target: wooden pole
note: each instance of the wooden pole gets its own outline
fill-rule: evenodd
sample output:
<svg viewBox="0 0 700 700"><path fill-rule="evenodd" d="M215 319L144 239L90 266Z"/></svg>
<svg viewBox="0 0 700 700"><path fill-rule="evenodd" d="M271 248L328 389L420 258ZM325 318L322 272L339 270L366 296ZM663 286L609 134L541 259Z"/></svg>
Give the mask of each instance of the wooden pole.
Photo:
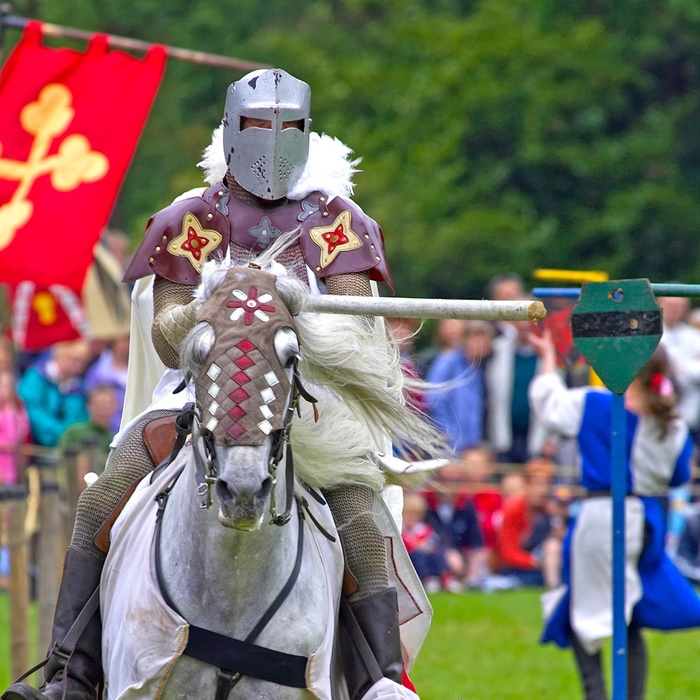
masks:
<svg viewBox="0 0 700 700"><path fill-rule="evenodd" d="M18 677L30 667L29 613L29 573L28 542L25 530L26 502L26 488L7 503L8 521L8 545L10 560L10 575L8 585L10 612L10 620L11 674L13 679Z"/></svg>
<svg viewBox="0 0 700 700"><path fill-rule="evenodd" d="M64 470L66 489L66 502L62 514L62 526L64 541L67 545L71 540L75 519L78 498L80 494L80 488L78 463L79 459L79 447L71 445L64 448L63 455L63 462L62 466Z"/></svg>
<svg viewBox="0 0 700 700"><path fill-rule="evenodd" d="M541 301L508 301L439 299L372 297L319 295L307 297L304 304L304 311L311 312L371 316L391 316L441 319L446 318L491 320L524 320L537 321L545 317L546 311Z"/></svg>
<svg viewBox="0 0 700 700"><path fill-rule="evenodd" d="M235 70L246 73L258 69L271 67L269 65L225 56L164 45L168 58L186 61L192 63ZM88 41L98 32L94 32L42 22L42 31L45 36L61 37ZM107 35L110 47L123 49L131 51L141 51L146 52L157 44L140 40L114 35ZM2 27L24 29L31 19L10 15L6 15L1 17Z"/></svg>
<svg viewBox="0 0 700 700"><path fill-rule="evenodd" d="M38 632L38 644L40 649L48 649L51 643L54 612L60 578L60 570L59 531L60 527L59 504L59 488L56 479L55 460L45 460L41 467L41 509L37 559L38 563L37 572Z"/></svg>

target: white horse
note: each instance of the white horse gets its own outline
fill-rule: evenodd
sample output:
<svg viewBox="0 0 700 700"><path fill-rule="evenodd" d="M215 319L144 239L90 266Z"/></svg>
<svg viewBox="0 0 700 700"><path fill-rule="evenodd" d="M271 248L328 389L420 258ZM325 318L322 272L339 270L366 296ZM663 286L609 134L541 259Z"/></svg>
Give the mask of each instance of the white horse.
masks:
<svg viewBox="0 0 700 700"><path fill-rule="evenodd" d="M343 566L342 554L330 511L321 501L318 490L344 483L363 483L379 491L384 481L373 457L382 435L429 452L440 439L425 421L403 405L398 355L366 319L299 314L307 289L293 278L256 269L208 263L198 295L203 303L197 324L183 345L181 365L194 380L197 403L179 418L187 443L169 465L142 482L115 525L102 583L103 653L108 700L138 698L257 699L346 698L333 652ZM425 599L412 594L407 620L430 610ZM412 660L412 650L404 650L408 667ZM422 638L406 644L419 647Z"/></svg>

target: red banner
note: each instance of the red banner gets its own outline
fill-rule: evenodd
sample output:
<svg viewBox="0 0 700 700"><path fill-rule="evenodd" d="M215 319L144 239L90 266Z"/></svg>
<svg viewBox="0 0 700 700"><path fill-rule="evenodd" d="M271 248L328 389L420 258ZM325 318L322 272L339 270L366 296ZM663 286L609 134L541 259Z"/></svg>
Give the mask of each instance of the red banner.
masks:
<svg viewBox="0 0 700 700"><path fill-rule="evenodd" d="M21 350L41 350L58 342L72 340L87 335L87 327L84 310L80 299L74 291L62 285L51 285L47 287L37 286L33 282L25 281L11 289L12 338L15 345Z"/></svg>
<svg viewBox="0 0 700 700"><path fill-rule="evenodd" d="M65 288L79 294L93 256L93 248L107 222L165 69L166 55L163 47L155 47L141 60L119 51L109 51L107 36L95 34L85 52L43 47L41 23L31 22L0 73L0 281L14 285L28 280L40 288Z"/></svg>

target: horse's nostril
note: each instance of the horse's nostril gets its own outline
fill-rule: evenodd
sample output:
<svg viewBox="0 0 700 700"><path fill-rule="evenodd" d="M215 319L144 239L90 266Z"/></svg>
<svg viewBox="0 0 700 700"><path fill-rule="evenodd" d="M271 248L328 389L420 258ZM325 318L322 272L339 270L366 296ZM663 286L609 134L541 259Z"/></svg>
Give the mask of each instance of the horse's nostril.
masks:
<svg viewBox="0 0 700 700"><path fill-rule="evenodd" d="M228 483L225 479L218 478L216 481L216 490L217 496L221 502L225 502L231 500L235 498L235 494L231 490Z"/></svg>
<svg viewBox="0 0 700 700"><path fill-rule="evenodd" d="M271 492L273 482L272 477L268 476L262 483L260 491L258 495L258 499L262 502L266 501L269 496Z"/></svg>

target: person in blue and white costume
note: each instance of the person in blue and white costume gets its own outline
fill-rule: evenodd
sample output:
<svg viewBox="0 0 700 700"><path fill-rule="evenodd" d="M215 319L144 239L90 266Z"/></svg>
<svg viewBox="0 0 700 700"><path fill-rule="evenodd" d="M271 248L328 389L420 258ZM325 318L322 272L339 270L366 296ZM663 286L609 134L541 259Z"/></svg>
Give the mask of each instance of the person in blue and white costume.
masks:
<svg viewBox="0 0 700 700"><path fill-rule="evenodd" d="M690 479L692 443L686 423L675 413L676 399L665 352L658 348L624 394L627 425L627 496L625 504L626 550L625 614L628 627L628 698L638 700L644 697L647 672L645 645L640 628L671 630L700 626L700 598L664 552L665 529L664 500L669 487L679 486ZM541 373L531 382L529 394L531 405L547 428L564 436L577 437L581 460L580 484L587 490L578 516L572 523L564 544L563 587L542 597L546 620L541 642L554 642L564 649L572 645L587 700L606 700L600 650L604 640L612 636L612 571L611 424L612 394L606 389L587 387L568 389L557 372L554 347L550 335L532 336L532 342L542 359Z"/></svg>

